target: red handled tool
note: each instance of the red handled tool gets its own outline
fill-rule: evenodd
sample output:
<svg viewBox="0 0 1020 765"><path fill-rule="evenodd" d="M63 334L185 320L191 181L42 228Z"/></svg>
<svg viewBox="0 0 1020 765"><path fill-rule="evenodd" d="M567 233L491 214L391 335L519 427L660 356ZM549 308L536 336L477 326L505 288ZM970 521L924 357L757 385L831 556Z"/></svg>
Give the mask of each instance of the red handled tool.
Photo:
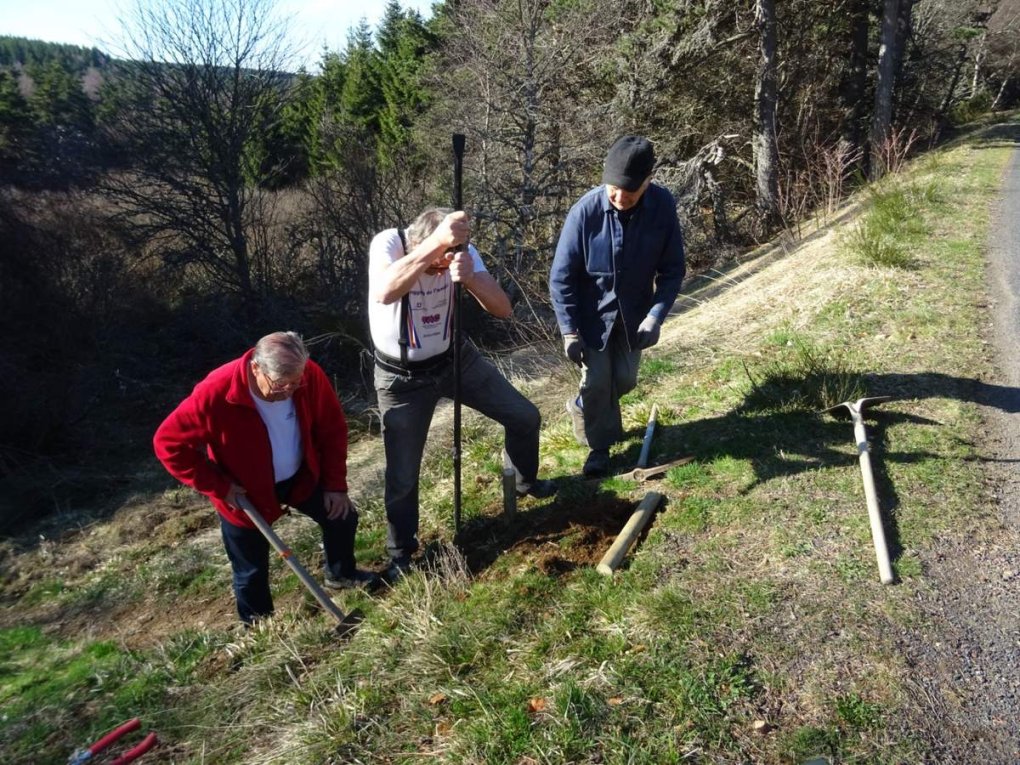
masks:
<svg viewBox="0 0 1020 765"><path fill-rule="evenodd" d="M92 761L97 754L117 741L123 736L140 728L142 724L138 718L134 718L108 733L89 747L77 751L68 759L68 765L81 765ZM124 765L135 760L155 746L159 740L154 732L150 732L142 741L135 746L108 763L108 765Z"/></svg>

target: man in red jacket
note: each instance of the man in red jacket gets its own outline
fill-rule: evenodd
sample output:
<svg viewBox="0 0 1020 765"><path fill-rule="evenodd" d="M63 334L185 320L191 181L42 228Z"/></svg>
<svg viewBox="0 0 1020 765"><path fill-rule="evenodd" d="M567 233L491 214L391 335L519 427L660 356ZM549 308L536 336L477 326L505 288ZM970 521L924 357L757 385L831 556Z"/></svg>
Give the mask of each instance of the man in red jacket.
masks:
<svg viewBox="0 0 1020 765"><path fill-rule="evenodd" d="M239 616L247 625L274 612L269 585L269 544L238 505L238 496L244 494L270 524L282 515L284 502L315 520L322 529L326 565L325 585L336 589L377 584L377 575L356 568L354 550L358 514L349 497L346 477L347 425L341 405L324 371L311 359L301 337L293 332L276 332L261 338L251 351L211 372L158 428L154 438L155 454L174 477L209 497L220 516L223 541L233 569L233 582Z"/></svg>

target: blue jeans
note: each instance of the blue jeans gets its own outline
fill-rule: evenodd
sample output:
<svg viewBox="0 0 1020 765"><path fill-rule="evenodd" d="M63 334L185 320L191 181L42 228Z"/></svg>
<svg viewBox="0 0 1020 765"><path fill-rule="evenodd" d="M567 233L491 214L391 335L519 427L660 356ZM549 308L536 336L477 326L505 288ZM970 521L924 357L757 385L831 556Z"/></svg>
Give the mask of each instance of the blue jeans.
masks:
<svg viewBox="0 0 1020 765"><path fill-rule="evenodd" d="M605 350L586 349L580 388L586 437L590 448L594 450L607 449L623 437L621 414L619 399L636 387L641 354L641 350L631 350L621 320L618 319L612 330Z"/></svg>
<svg viewBox="0 0 1020 765"><path fill-rule="evenodd" d="M418 549L419 503L419 474L426 440L435 408L440 398L453 398L455 368L452 362L435 371L397 374L375 366L375 384L379 402L386 459L385 484L385 503L388 525L387 547L392 559L405 559ZM505 428L504 451L516 471L518 487L530 485L536 480L539 461L540 414L537 408L508 382L492 364L481 356L473 346L465 343L461 355L461 400L463 404L500 423Z"/></svg>
<svg viewBox="0 0 1020 765"><path fill-rule="evenodd" d="M233 571L233 585L238 613L242 622L251 624L258 619L271 615L274 609L269 584L269 558L270 544L258 529L241 527L228 522L220 516L223 542ZM317 488L311 497L294 508L315 520L322 530L326 573L330 578L337 579L351 576L355 570L354 542L358 521L357 512L352 509L344 519L329 520L326 515L321 488Z"/></svg>

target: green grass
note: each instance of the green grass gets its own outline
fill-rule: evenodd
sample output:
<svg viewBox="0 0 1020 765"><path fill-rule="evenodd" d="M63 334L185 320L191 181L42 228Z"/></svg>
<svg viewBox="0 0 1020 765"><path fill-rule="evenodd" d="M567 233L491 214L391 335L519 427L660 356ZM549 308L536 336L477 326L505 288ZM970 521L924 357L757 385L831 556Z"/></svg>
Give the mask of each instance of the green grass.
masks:
<svg viewBox="0 0 1020 765"><path fill-rule="evenodd" d="M843 244L844 250L871 265L906 269L918 267L920 262L913 252L914 247L929 230L923 212L937 203L941 195L939 183L935 179L917 180L905 180L900 176L888 176L878 184L866 187L867 198L865 213L844 233Z"/></svg>
<svg viewBox="0 0 1020 765"><path fill-rule="evenodd" d="M783 331L769 339L775 348L769 352L770 361L749 365L745 363L744 371L750 384L750 390L741 407L744 412L757 412L819 411L862 396L864 388L858 364L842 344L829 347L819 345L794 332Z"/></svg>
<svg viewBox="0 0 1020 765"><path fill-rule="evenodd" d="M80 736L79 743L97 738L105 731L132 717L143 716L151 720L163 716L168 688L190 682L197 665L217 647L209 635L191 630L180 633L154 653L130 651L112 641L78 642L50 639L38 627L17 627L0 631L0 656L5 657L0 664L0 709L0 740L5 741L6 755L26 762L63 761L69 753L54 747L55 736L63 726L75 726Z"/></svg>

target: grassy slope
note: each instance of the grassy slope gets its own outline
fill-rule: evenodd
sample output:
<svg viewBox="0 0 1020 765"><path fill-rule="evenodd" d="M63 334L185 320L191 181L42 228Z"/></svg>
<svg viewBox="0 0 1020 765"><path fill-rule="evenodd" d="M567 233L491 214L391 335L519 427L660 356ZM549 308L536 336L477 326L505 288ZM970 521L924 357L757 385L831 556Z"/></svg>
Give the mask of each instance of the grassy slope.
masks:
<svg viewBox="0 0 1020 765"><path fill-rule="evenodd" d="M666 324L662 344L645 359L640 388L625 401L631 438L614 453L619 470L634 462L652 401L661 408L652 462L681 453L697 457L656 485L669 499L642 545L612 582L585 566L539 566L550 549L564 562L584 559L578 527L529 540L529 518L570 517L611 495L636 503L649 487L613 478L598 487L575 478L586 452L573 443L566 418L551 404L542 447L547 472L565 477L560 498L550 507L528 501L514 529L471 519L467 537L479 546L491 534L503 552L468 570L443 540L449 515L449 455L436 444L429 450L423 525L431 531L434 574L414 576L384 598L344 595L340 605L364 611L362 627L339 648L324 617L309 618L294 580L277 564L278 619L246 635L229 626L228 569L206 506L187 492L141 493L122 502L112 519L24 549L5 547L5 606L0 634L0 746L13 762L64 762L71 750L127 717L139 715L165 742L146 762L402 762L431 758L449 762L795 762L824 753L845 762L921 761L928 732L899 722L921 718L898 640L918 626L913 593L926 586L919 555L939 536L994 529L974 452L979 426L970 381L990 374L980 334L985 296L982 252L989 212L1007 150L977 138L925 158L866 198L861 209L788 252L751 261L685 298L686 311ZM884 588L878 583L851 426L815 413L821 406L866 393L896 395L870 422L873 452L901 584ZM499 443L491 427L467 421L464 475L499 474ZM364 491L362 560L382 562L382 512L376 490ZM499 505L499 484L466 482L468 519ZM307 563L316 560L314 528L291 518L282 530ZM860 258L879 238L892 248L898 266L877 266ZM374 482L379 468L375 446L360 451L354 473ZM867 215L889 218L862 235Z"/></svg>

